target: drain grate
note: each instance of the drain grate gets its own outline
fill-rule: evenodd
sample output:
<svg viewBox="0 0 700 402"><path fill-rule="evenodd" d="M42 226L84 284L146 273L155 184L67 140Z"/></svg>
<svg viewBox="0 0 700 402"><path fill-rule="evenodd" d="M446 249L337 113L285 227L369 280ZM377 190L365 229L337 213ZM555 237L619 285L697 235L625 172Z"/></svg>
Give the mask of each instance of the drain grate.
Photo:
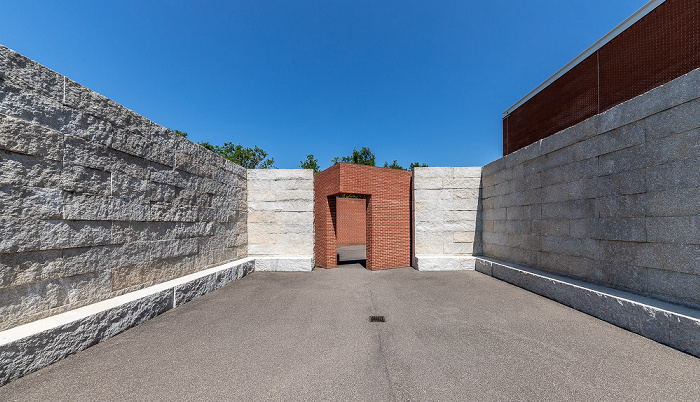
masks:
<svg viewBox="0 0 700 402"><path fill-rule="evenodd" d="M369 318L370 322L385 322L385 317L383 316L370 316Z"/></svg>

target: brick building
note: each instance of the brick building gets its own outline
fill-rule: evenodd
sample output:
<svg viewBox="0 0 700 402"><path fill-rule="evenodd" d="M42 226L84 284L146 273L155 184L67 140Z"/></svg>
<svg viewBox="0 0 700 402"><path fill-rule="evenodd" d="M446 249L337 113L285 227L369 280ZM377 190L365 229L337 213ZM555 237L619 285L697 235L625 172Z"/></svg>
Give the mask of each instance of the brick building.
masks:
<svg viewBox="0 0 700 402"><path fill-rule="evenodd" d="M327 268L337 267L338 225L338 196L344 194L354 194L363 195L366 203L366 224L367 268L373 270L411 266L411 233L410 190L412 173L408 171L344 163L339 163L316 175L314 184L315 192L315 225L316 241L315 258L318 265Z"/></svg>

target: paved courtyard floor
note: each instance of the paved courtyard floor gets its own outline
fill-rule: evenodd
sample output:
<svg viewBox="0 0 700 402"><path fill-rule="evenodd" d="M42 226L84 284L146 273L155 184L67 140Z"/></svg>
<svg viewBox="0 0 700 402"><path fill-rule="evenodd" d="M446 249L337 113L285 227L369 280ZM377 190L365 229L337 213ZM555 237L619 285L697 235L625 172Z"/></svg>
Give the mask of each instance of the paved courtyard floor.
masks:
<svg viewBox="0 0 700 402"><path fill-rule="evenodd" d="M477 272L418 272L410 268L371 272L353 264L330 270L317 269L310 273L255 273L214 292L179 307L104 342L0 388L0 401L60 400L73 401L120 400L612 400L700 400L700 360ZM386 323L370 323L369 315L385 315Z"/></svg>

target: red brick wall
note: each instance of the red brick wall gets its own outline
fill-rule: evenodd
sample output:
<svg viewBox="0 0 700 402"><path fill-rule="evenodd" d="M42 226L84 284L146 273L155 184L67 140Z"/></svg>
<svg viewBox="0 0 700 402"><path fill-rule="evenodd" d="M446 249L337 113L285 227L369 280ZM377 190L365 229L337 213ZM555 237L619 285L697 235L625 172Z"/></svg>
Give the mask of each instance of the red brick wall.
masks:
<svg viewBox="0 0 700 402"><path fill-rule="evenodd" d="M700 3L696 0L667 0L526 102L503 119L503 154L506 155L644 93L700 67Z"/></svg>
<svg viewBox="0 0 700 402"><path fill-rule="evenodd" d="M337 233L337 246L354 245L362 245L366 244L366 222L367 218L366 211L366 199L362 198L337 198L336 203L337 216L336 219L337 225L336 229Z"/></svg>
<svg viewBox="0 0 700 402"><path fill-rule="evenodd" d="M366 194L367 217L366 224L367 268L373 270L410 266L410 186L412 173L407 171L343 163L338 163L315 176L315 199L316 263L322 267L331 268L337 266L336 249L338 242L336 209L337 205L336 196L342 194Z"/></svg>

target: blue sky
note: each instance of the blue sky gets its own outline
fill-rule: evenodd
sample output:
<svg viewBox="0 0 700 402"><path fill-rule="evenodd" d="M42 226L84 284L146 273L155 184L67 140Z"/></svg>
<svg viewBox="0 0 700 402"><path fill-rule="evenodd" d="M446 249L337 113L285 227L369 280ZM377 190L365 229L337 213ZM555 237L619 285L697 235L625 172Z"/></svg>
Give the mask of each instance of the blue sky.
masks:
<svg viewBox="0 0 700 402"><path fill-rule="evenodd" d="M501 156L501 113L645 4L646 0L532 0L528 1L376 0L321 0L169 1L161 0L77 1L3 0L0 10L0 43L110 98L164 126L188 132L190 140L221 144L226 141L261 147L274 157L278 168L294 168L311 152L325 169L334 156L349 155L354 147L368 146L376 153L378 165L395 159L404 166L416 160L434 166L481 166Z"/></svg>

